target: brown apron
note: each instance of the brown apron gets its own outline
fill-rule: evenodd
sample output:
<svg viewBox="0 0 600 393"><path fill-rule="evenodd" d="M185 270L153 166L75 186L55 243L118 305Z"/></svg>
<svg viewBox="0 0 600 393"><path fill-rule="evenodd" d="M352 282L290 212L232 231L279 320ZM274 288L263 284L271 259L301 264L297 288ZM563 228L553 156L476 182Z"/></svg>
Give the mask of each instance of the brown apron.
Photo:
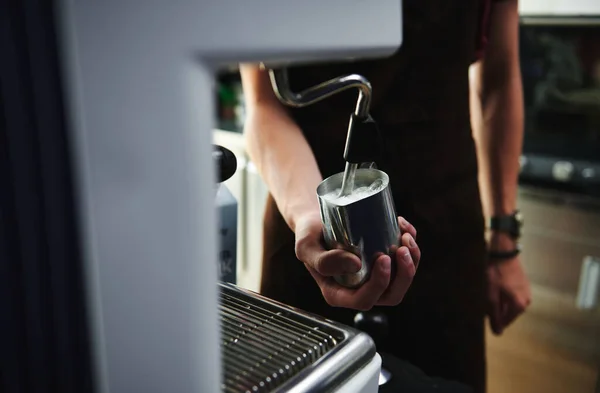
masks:
<svg viewBox="0 0 600 393"><path fill-rule="evenodd" d="M390 59L290 69L292 88L298 90L346 73L358 73L367 77L373 85L374 97L371 113L381 129L385 147L384 158L378 165L389 174L397 211L417 228L422 260L413 284L400 306L382 308L390 322L390 336L382 350L409 361L430 375L465 382L480 392L485 391L484 308L485 291L484 268L485 250L483 218L477 181L477 164L475 147L470 128L469 107L468 68L475 56L483 4L478 0L404 0L404 41L400 50ZM264 237L264 260L261 292L266 296L305 310L351 325L355 311L327 306L318 287L302 263L295 258L294 235L279 213L273 199L269 197L265 216ZM348 92L303 109L290 109L290 114L301 127L314 153L324 178L344 169L343 153L348 119L356 103L357 92Z"/></svg>

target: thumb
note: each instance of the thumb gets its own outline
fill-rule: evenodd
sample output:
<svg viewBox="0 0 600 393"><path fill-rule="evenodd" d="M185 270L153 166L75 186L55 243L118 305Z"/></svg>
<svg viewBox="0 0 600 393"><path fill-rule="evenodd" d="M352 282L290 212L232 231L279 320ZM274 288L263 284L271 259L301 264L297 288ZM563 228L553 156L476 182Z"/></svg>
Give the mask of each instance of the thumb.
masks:
<svg viewBox="0 0 600 393"><path fill-rule="evenodd" d="M355 273L359 271L361 267L361 260L355 255L342 249L327 250L323 247L320 234L318 236L311 234L297 240L296 245L296 255L298 259L312 268L318 273L323 276L331 276L344 274Z"/></svg>

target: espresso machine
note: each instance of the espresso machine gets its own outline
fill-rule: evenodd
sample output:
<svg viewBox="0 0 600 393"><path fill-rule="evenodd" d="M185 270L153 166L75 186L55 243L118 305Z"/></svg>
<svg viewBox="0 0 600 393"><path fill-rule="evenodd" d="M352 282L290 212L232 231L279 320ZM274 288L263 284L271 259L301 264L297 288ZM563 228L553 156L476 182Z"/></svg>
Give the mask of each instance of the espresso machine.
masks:
<svg viewBox="0 0 600 393"><path fill-rule="evenodd" d="M218 68L241 62L262 62L274 70L284 70L289 64L389 56L402 44L401 0L358 1L332 0L285 2L274 0L188 0L161 2L59 0L52 2L13 0L1 15L2 141L0 247L0 304L3 321L2 349L2 389L8 392L118 392L316 391L376 392L380 361L368 336L218 281L218 220L215 207L215 175L211 132L214 125L213 79ZM297 352L299 357L267 378L258 377L250 388L222 384L223 368L253 358L255 348L268 349L283 331L291 341L285 344L294 349L299 335L311 345ZM284 330L270 330L234 359L223 349L224 309L235 325L260 315L274 320ZM340 363L340 359L359 353L360 367ZM256 368L241 369L239 379L254 375ZM277 385L273 380L288 375L288 383Z"/></svg>
<svg viewBox="0 0 600 393"><path fill-rule="evenodd" d="M218 145L214 145L213 156L217 174L216 185L216 197L217 219L218 225L217 232L218 236L217 247L217 272L219 281L236 284L237 280L237 244L238 222L238 202L235 197L224 183L227 180L234 175L237 169L237 160L233 152L222 146Z"/></svg>

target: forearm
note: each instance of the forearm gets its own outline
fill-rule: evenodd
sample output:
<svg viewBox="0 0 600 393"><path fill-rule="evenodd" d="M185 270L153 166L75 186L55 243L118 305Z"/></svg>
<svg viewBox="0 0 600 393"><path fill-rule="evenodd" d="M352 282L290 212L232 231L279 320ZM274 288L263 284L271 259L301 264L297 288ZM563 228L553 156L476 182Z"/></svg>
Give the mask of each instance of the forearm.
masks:
<svg viewBox="0 0 600 393"><path fill-rule="evenodd" d="M247 117L244 129L248 154L260 173L285 220L291 229L295 231L295 225L299 217L309 214L318 214L319 210L316 189L323 179L312 151L301 130L282 108L269 96L265 99L256 97L252 94L247 94ZM245 81L245 88L250 85ZM263 91L268 87L263 86ZM263 79L260 83L266 83Z"/></svg>
<svg viewBox="0 0 600 393"><path fill-rule="evenodd" d="M473 65L471 72L473 85L471 98L472 122L475 140L477 145L479 165L479 178L482 197L482 202L486 216L511 214L515 211L517 203L517 193L519 169L519 159L522 151L523 129L523 105L521 79L518 65L505 67L503 72L499 73L487 72L482 64Z"/></svg>
<svg viewBox="0 0 600 393"><path fill-rule="evenodd" d="M518 42L519 26L518 0L504 0L493 3L489 20L489 37L484 57L476 64L472 66L469 73L470 81L472 125L477 146L480 173L479 177L484 211L487 216L512 214L516 209L519 168L519 160L522 149L523 129L523 104Z"/></svg>

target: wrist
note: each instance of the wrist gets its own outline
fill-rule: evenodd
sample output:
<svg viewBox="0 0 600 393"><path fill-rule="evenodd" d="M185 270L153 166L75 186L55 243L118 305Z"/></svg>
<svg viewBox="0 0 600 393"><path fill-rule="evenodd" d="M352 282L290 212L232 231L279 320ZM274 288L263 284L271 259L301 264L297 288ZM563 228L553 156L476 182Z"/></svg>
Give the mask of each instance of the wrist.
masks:
<svg viewBox="0 0 600 393"><path fill-rule="evenodd" d="M514 201L507 201L502 203L496 204L493 205L490 214L492 217L497 216L505 216L510 215L517 211L516 204Z"/></svg>
<svg viewBox="0 0 600 393"><path fill-rule="evenodd" d="M505 232L499 231L490 231L488 235L488 259L490 264L503 263L513 260L520 254L520 245L517 239Z"/></svg>
<svg viewBox="0 0 600 393"><path fill-rule="evenodd" d="M309 220L320 220L320 210L317 202L316 204L306 205L288 209L288 214L283 214L290 228L295 234L296 228L299 222Z"/></svg>
<svg viewBox="0 0 600 393"><path fill-rule="evenodd" d="M499 252L505 252L515 250L518 246L518 240L513 237L509 234L502 231L490 230L488 237L488 246L490 251Z"/></svg>

